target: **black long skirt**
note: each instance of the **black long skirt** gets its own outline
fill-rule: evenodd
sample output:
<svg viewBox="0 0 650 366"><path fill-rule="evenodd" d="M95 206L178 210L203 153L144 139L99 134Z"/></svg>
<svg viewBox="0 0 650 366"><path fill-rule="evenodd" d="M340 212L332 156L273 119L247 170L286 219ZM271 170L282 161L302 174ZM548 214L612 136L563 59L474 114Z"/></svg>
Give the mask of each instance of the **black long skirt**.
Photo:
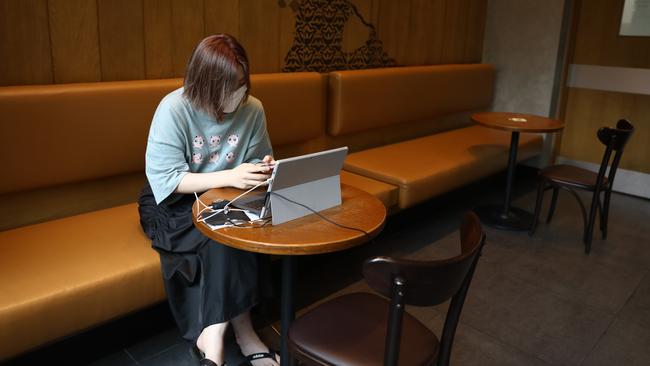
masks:
<svg viewBox="0 0 650 366"><path fill-rule="evenodd" d="M155 201L150 187L148 183L142 190L139 200L139 210L141 226L152 242L152 246L160 255L162 274L169 304L173 315L183 337L190 341L195 341L203 329L214 324L226 322L256 305L262 298L270 295L268 256L235 249L211 240L202 234L194 227L192 219L192 205L196 203L193 195L174 194L158 205Z"/></svg>

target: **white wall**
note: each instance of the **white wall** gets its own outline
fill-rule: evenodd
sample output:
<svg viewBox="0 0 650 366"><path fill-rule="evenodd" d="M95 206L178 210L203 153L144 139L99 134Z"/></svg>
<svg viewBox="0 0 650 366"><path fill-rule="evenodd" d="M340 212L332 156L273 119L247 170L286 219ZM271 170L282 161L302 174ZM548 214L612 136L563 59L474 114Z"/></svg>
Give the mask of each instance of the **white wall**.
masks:
<svg viewBox="0 0 650 366"><path fill-rule="evenodd" d="M561 28L564 0L488 0L488 4L483 52L483 62L495 65L497 72L495 96L492 110L525 113L548 116L550 107Z"/></svg>

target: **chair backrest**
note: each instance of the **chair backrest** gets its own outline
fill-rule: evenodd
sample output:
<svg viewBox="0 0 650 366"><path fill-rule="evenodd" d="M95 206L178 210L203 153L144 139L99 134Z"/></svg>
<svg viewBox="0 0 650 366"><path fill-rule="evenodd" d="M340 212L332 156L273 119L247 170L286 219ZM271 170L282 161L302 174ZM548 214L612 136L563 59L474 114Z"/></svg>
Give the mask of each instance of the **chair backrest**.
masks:
<svg viewBox="0 0 650 366"><path fill-rule="evenodd" d="M458 291L481 247L484 235L481 228L479 220L473 212L465 214L461 226L461 255L443 260L421 261L399 259L388 257L376 257L365 261L363 270L364 276L369 285L377 292L387 297L391 297L395 278L400 277L405 284L407 289L404 293L404 303L411 305L424 306L436 305L446 301Z"/></svg>
<svg viewBox="0 0 650 366"><path fill-rule="evenodd" d="M613 181L624 149L630 137L634 131L634 127L631 123L624 119L622 119L617 122L616 128L606 127L600 128L597 133L598 138L606 147L598 174L597 183L597 191L600 191L603 179L609 166L608 180L610 189L613 185ZM613 151L615 156L611 160L612 154Z"/></svg>
<svg viewBox="0 0 650 366"><path fill-rule="evenodd" d="M485 237L478 218L472 211L464 215L461 225L461 252L458 256L443 260L419 261L381 257L370 259L364 263L363 274L370 287L379 293L391 299L390 311L386 345L386 364L396 364L399 352L399 338L404 304L423 306L430 306L442 303L452 298L441 338L441 347L438 365L448 364L455 331L462 308L480 253L485 242Z"/></svg>

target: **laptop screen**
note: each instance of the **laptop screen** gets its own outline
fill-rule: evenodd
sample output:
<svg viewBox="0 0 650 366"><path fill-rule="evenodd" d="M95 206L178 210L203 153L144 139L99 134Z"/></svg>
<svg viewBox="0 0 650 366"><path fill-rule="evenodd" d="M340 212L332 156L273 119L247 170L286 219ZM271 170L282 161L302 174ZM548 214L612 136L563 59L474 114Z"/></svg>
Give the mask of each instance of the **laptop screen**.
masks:
<svg viewBox="0 0 650 366"><path fill-rule="evenodd" d="M277 160L272 175L272 179L268 186L266 193L259 192L245 196L234 202L233 206L251 211L263 218L268 217L272 212L274 216L273 223L288 221L291 217L296 218L311 212L300 205L303 205L317 211L340 204L340 179L339 175L347 152L347 147L334 149L283 159ZM273 193L277 193L275 198Z"/></svg>

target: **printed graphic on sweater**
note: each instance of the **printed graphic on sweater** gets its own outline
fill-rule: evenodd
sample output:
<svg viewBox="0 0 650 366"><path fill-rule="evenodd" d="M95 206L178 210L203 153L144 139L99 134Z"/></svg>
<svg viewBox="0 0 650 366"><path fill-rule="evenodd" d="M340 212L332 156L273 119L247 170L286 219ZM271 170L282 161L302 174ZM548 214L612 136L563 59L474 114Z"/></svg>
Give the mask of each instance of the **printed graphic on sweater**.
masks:
<svg viewBox="0 0 650 366"><path fill-rule="evenodd" d="M203 161L203 154L200 152L194 152L192 155L192 163L197 164L201 164Z"/></svg>
<svg viewBox="0 0 650 366"><path fill-rule="evenodd" d="M222 136L220 135L211 135L209 141L209 146L212 148L220 148L221 140Z"/></svg>
<svg viewBox="0 0 650 366"><path fill-rule="evenodd" d="M203 147L205 140L203 136L198 135L194 137L193 141L193 145L195 148L199 148L199 149Z"/></svg>
<svg viewBox="0 0 650 366"><path fill-rule="evenodd" d="M235 134L232 134L228 136L227 142L230 146L235 147L238 145L239 139L239 135Z"/></svg>

